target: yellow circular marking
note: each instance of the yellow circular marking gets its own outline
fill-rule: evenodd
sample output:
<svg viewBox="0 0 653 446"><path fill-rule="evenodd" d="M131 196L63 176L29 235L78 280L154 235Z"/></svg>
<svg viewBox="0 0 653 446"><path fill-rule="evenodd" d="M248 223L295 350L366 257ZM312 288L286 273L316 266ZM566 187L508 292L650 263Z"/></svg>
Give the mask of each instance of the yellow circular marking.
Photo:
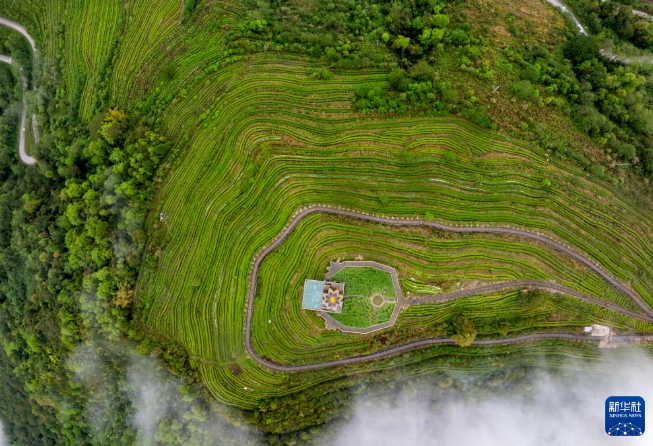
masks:
<svg viewBox="0 0 653 446"><path fill-rule="evenodd" d="M337 300L333 297L331 297L330 301L331 303L335 303L336 301Z"/></svg>

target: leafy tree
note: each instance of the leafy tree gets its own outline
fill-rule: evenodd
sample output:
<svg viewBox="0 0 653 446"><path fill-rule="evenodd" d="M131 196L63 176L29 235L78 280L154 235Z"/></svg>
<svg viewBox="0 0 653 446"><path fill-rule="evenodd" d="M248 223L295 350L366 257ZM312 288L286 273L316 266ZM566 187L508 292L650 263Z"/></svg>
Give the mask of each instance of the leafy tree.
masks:
<svg viewBox="0 0 653 446"><path fill-rule="evenodd" d="M599 54L599 45L594 37L582 35L578 35L569 39L564 48L564 56L576 65L578 65L590 60L598 58Z"/></svg>
<svg viewBox="0 0 653 446"><path fill-rule="evenodd" d="M453 316L447 324L447 332L458 346L465 347L470 346L476 338L477 332L474 322L463 315L459 314Z"/></svg>
<svg viewBox="0 0 653 446"><path fill-rule="evenodd" d="M533 86L529 80L523 80L516 83L513 87L513 91L519 99L527 99L533 97L535 90Z"/></svg>
<svg viewBox="0 0 653 446"><path fill-rule="evenodd" d="M598 164L593 164L590 169L590 171L593 175L597 177L597 178L604 179L606 175L606 167Z"/></svg>
<svg viewBox="0 0 653 446"><path fill-rule="evenodd" d="M185 23L189 21L193 12L197 5L197 0L185 0L184 2L183 17L183 22Z"/></svg>
<svg viewBox="0 0 653 446"><path fill-rule="evenodd" d="M643 152L642 156L642 160L645 170L649 177L653 178L653 149L645 149Z"/></svg>
<svg viewBox="0 0 653 446"><path fill-rule="evenodd" d="M388 74L388 79L389 83L393 90L400 91L407 91L409 83L410 80L405 70L400 68L396 68Z"/></svg>
<svg viewBox="0 0 653 446"><path fill-rule="evenodd" d="M526 64L523 71L525 77L528 81L532 82L536 82L540 79L541 75L541 66L538 62L534 64Z"/></svg>
<svg viewBox="0 0 653 446"><path fill-rule="evenodd" d="M486 114L484 110L473 108L469 108L465 113L466 117L472 122L484 128L490 129L494 128L494 125Z"/></svg>
<svg viewBox="0 0 653 446"><path fill-rule="evenodd" d="M435 14L430 18L429 23L431 25L437 28L446 28L448 27L450 23L450 19L448 15L442 14Z"/></svg>
<svg viewBox="0 0 653 446"><path fill-rule="evenodd" d="M451 44L455 46L463 46L469 42L469 37L465 31L461 29L455 29L449 33L448 39Z"/></svg>
<svg viewBox="0 0 653 446"><path fill-rule="evenodd" d="M102 136L109 144L113 145L119 141L125 128L128 118L126 114L116 109L111 109L106 115L100 132Z"/></svg>
<svg viewBox="0 0 653 446"><path fill-rule="evenodd" d="M401 53L403 57L403 55L405 50L409 47L410 43L410 39L411 38L399 35L394 39L393 43L393 47L399 49L401 49Z"/></svg>

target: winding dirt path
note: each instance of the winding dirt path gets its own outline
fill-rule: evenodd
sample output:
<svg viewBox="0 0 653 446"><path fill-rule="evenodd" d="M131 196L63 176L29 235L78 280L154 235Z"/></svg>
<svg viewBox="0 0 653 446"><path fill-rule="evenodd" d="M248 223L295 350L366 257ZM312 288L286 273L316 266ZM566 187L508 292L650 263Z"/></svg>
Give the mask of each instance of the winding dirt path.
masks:
<svg viewBox="0 0 653 446"><path fill-rule="evenodd" d="M653 317L644 315L630 311L612 303L599 300L571 288L555 283L543 281L531 280L513 280L484 286L473 289L461 290L439 295L424 299L414 299L408 305L416 305L444 303L462 298L485 293L509 289L545 289L555 291L598 306L612 310L639 320L653 323Z"/></svg>
<svg viewBox="0 0 653 446"><path fill-rule="evenodd" d="M415 341L406 344L369 354L320 363L290 366L280 365L263 358L254 351L251 340L252 319L254 308L259 268L263 260L284 241L299 223L308 216L317 213L336 215L395 226L423 226L456 233L488 233L514 235L541 242L579 261L636 302L647 316L634 313L611 303L603 302L561 285L546 282L525 280L493 284L472 290L463 290L434 297L431 301L423 300L410 303L415 304L433 303L445 299L452 300L492 291L518 287L539 288L552 289L644 321L653 322L653 312L640 296L622 284L589 259L561 243L542 234L511 228L484 226L456 226L427 221L422 218L407 219L381 216L318 205L299 210L286 227L270 244L257 254L251 271L247 300L245 338L245 346L250 357L260 365L281 372L298 372L359 363L396 355L426 346L455 343L451 338L434 338ZM476 340L472 345L489 346L526 342L544 339L565 339L583 341L600 342L603 337L566 333L537 333L517 337L504 339ZM611 340L617 343L628 343L628 339L637 339L641 342L648 342L649 337L612 336Z"/></svg>
<svg viewBox="0 0 653 446"><path fill-rule="evenodd" d="M25 94L28 88L28 81L23 72L23 68L18 66L14 60L7 56L0 56L0 62L6 63L17 67L18 69L22 85L22 106L19 133L19 156L22 162L28 165L34 165L37 160L33 157L27 154L26 147L27 112ZM36 57L37 51L34 40L29 34L23 26L18 23L8 19L0 17L0 25L8 27L18 32L26 38L32 50L32 64L33 70L36 70ZM37 125L36 115L32 115L32 127L35 141L38 143L39 138Z"/></svg>

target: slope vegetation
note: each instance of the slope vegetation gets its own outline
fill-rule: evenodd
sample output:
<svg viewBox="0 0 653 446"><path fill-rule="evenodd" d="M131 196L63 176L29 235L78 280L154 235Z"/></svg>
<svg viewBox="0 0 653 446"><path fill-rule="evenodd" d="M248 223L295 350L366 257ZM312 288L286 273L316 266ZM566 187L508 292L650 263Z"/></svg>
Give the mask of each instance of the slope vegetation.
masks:
<svg viewBox="0 0 653 446"><path fill-rule="evenodd" d="M307 378L287 379L252 365L243 346L244 308L251 263L257 251L274 239L299 208L317 203L394 216L424 216L458 224L512 225L546 233L584 252L626 284L632 279L632 287L651 303L650 257L651 249L650 219L601 186L549 160L540 150L481 130L459 120L412 117L408 119L362 117L351 110L348 99L351 85L382 80L383 74L341 72L327 82L310 80L311 65L294 59L258 56L203 75L172 103L165 125L169 132L188 131L190 148L181 155L161 193L150 227L156 232L141 279L138 297L146 326L187 345L217 396L242 404L251 399L290 391L308 385ZM417 251L397 242L382 249L383 239L398 237L375 225L357 224L366 236L353 237L335 221L324 228L324 236L310 232L323 228L319 218L310 218L295 235L309 245L287 243L261 273L261 304L255 310L254 340L268 356L285 361L309 361L366 351L376 342L322 331L318 320L299 311L298 283L320 273L331 259L358 255L394 264L403 267ZM608 291L609 287L577 265L563 263L549 250L516 240L484 240L480 237L458 253L448 272L430 272L424 259L413 268L434 283L456 276L463 280L496 280L507 277L547 276L633 309L625 297ZM427 321L446 317L446 312L422 307L410 310L415 336L429 334ZM484 273L467 258L485 259ZM443 251L433 248L421 255L441 255ZM480 305L485 310L497 315L502 310ZM517 299L514 293L506 293L506 302ZM567 325L575 327L588 319L582 318ZM412 236L423 244L424 234ZM541 324L523 324L531 329Z"/></svg>
<svg viewBox="0 0 653 446"><path fill-rule="evenodd" d="M252 410L264 398L286 395L338 378L405 366L406 373L423 373L445 367L430 357L479 358L479 367L489 367L488 356L526 364L547 353L593 356L595 349L569 341L545 340L533 345L458 348L447 344L380 361L300 374L278 373L255 363L247 353L244 341L249 278L257 253L277 237L295 213L306 206L322 204L392 217L421 218L450 224L508 226L541 233L575 248L653 306L653 220L601 183L551 158L539 147L473 126L463 119L422 116L362 115L352 107L352 92L362 85L387 85L387 70L335 70L328 80L314 78L314 73L325 66L277 51L247 56L229 49L225 34L242 17L237 5L200 2L193 19L184 25L182 2L168 0L157 2L84 2L80 8L59 2L24 2L13 8L43 45L47 58L56 59L62 47L68 54L62 61L69 96L80 98L79 117L91 118L95 99L106 93L108 102L145 116L177 145L147 224L150 241L139 281L135 313L149 332L184 345L210 391L220 400ZM392 265L402 273L404 291L452 290L505 280L528 279L551 280L638 313L640 307L579 263L537 243L510 237L483 235L456 236L423 229L407 229L314 214L306 220L262 265L252 333L255 347L266 358L286 364L311 363L380 350L401 342L447 334L447 320L461 313L475 322L480 335L488 338L552 330L578 332L583 324L602 321L626 332L648 332L649 324L561 296L544 295L530 303L515 290L474 297L453 303L414 306L403 313L393 329L367 337L324 330L323 321L299 309L299 290L304 278L322 275L329 261L360 256ZM78 49L63 44L70 33L77 33ZM108 17L103 26L92 26L98 13Z"/></svg>

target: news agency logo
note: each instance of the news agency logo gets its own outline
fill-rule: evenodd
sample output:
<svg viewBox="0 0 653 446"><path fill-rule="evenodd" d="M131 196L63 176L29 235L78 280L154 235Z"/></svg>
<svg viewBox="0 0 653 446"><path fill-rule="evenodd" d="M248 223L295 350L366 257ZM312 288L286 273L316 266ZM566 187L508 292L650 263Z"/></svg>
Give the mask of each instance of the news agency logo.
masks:
<svg viewBox="0 0 653 446"><path fill-rule="evenodd" d="M613 396L606 399L605 406L605 429L607 434L611 436L642 436L645 430L645 402L643 398L634 396Z"/></svg>

